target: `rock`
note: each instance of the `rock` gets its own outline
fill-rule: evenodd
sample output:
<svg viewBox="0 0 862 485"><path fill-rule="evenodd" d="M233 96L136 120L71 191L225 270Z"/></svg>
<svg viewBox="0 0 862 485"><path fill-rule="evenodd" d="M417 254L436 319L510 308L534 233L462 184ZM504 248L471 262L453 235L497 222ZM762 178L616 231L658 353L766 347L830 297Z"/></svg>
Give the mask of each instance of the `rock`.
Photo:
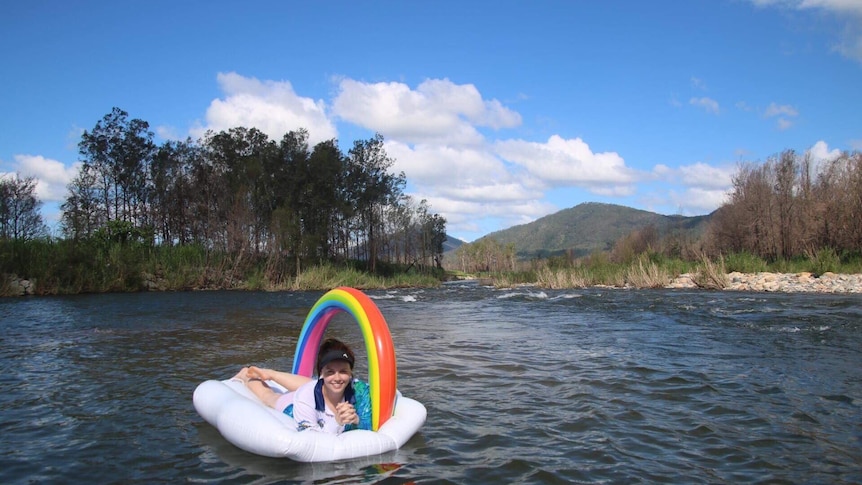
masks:
<svg viewBox="0 0 862 485"><path fill-rule="evenodd" d="M728 283L724 290L735 291L778 292L810 292L833 293L862 293L862 274L843 274L839 275L829 272L822 274L819 278L807 272L794 274L790 273L766 273L766 272L747 274L736 272L732 272L726 275ZM683 274L672 280L665 288L697 288L689 274Z"/></svg>
<svg viewBox="0 0 862 485"><path fill-rule="evenodd" d="M10 296L24 296L33 295L35 290L35 286L31 280L24 279L13 276L9 280L9 288Z"/></svg>

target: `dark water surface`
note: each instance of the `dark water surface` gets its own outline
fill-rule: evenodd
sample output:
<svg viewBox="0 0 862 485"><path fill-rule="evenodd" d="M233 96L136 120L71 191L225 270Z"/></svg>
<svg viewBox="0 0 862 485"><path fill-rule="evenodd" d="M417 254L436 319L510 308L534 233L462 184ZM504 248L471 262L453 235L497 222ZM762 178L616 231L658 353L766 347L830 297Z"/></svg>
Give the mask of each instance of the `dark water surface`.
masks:
<svg viewBox="0 0 862 485"><path fill-rule="evenodd" d="M862 483L862 296L669 291L583 290L574 291L496 290L473 285L448 285L440 289L370 292L390 325L397 352L400 390L428 407L427 424L400 450L370 459L308 465L256 456L233 447L197 415L192 404L193 389L206 378L228 379L241 365L254 364L289 370L303 319L322 293L265 293L219 292L130 294L0 300L0 483L450 483ZM364 362L364 345L357 325L342 313L327 331L346 339Z"/></svg>

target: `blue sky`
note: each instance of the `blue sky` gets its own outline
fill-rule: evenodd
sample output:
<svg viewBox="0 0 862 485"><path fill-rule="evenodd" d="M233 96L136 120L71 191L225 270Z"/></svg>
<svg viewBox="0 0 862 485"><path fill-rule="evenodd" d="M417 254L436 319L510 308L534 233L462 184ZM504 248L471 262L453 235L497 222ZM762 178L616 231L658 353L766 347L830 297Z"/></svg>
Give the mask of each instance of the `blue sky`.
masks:
<svg viewBox="0 0 862 485"><path fill-rule="evenodd" d="M354 141L382 133L397 170L406 172L408 193L448 219L448 233L467 241L588 201L614 203L665 214L701 215L721 205L740 161L760 162L789 148L824 160L844 151L862 150L862 0L524 1L243 1L33 1L7 3L0 18L0 173L36 177L45 221L54 224L68 184L78 169L80 135L116 106L149 123L159 142L237 126L256 126L276 140L292 129L308 128L313 142L336 137L346 152Z"/></svg>

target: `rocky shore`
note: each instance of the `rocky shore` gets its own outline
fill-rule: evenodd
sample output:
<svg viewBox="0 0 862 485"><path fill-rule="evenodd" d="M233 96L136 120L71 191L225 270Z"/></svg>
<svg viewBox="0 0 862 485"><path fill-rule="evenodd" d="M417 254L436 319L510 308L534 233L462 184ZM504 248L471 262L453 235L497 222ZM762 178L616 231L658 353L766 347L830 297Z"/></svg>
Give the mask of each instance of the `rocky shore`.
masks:
<svg viewBox="0 0 862 485"><path fill-rule="evenodd" d="M800 292L823 293L862 293L862 274L837 274L828 272L818 276L808 272L796 273L772 273L766 272L746 274L746 273L733 272L726 275L725 291L776 292L796 293ZM25 296L34 294L34 283L28 280L14 277L9 280L8 296ZM675 278L664 288L675 289L694 289L699 287L694 280L694 274L686 273ZM163 291L158 285L147 279L147 291Z"/></svg>
<svg viewBox="0 0 862 485"><path fill-rule="evenodd" d="M817 276L807 272L797 273L770 273L766 272L747 274L737 272L727 273L727 284L724 289L730 291L779 292L854 293L862 293L862 274L838 274L827 272ZM683 274L673 280L666 288L697 288L692 274Z"/></svg>

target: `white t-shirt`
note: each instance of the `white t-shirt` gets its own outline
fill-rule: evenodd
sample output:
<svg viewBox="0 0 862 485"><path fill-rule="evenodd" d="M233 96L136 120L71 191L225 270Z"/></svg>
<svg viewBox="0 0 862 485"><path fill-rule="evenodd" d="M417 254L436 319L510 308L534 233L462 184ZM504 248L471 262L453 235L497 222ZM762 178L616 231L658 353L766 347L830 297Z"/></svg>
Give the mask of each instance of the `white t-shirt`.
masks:
<svg viewBox="0 0 862 485"><path fill-rule="evenodd" d="M337 424L333 410L326 406L324 411L317 411L315 408L315 390L318 380L313 380L301 386L294 392L293 401L293 417L297 424L298 430L311 430L334 434L341 434L344 430L344 425Z"/></svg>

